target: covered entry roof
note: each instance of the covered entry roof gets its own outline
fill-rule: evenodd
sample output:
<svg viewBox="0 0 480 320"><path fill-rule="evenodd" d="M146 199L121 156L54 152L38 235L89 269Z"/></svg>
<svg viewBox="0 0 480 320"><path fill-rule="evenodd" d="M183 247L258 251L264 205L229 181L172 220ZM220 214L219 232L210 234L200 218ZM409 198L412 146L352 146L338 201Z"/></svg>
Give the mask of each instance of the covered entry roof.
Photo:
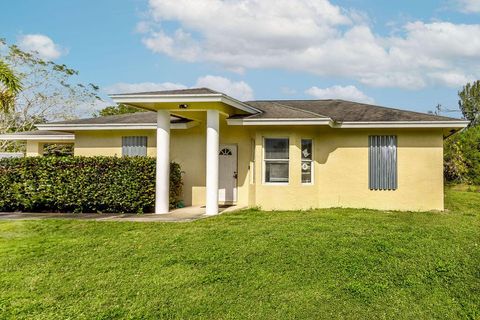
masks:
<svg viewBox="0 0 480 320"><path fill-rule="evenodd" d="M223 93L207 88L193 88L191 89L170 90L130 93L111 94L110 96L116 103L129 105L154 111L159 109L182 110L183 108L192 110L217 109L230 115L239 113L248 114L256 114L262 112L254 107L231 97Z"/></svg>

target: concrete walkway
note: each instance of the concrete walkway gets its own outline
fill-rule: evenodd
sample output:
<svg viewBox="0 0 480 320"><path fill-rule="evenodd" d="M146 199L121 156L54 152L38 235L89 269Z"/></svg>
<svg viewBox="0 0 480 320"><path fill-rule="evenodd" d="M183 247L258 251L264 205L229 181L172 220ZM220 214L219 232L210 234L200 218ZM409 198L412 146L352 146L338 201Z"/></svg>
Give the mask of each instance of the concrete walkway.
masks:
<svg viewBox="0 0 480 320"><path fill-rule="evenodd" d="M107 214L85 213L78 214L72 213L0 213L0 220L33 220L56 219L73 219L99 221L122 221L145 222L187 222L209 217L205 215L205 207L196 206L172 210L169 214ZM243 208L236 206L225 206L219 208L220 213L235 211Z"/></svg>

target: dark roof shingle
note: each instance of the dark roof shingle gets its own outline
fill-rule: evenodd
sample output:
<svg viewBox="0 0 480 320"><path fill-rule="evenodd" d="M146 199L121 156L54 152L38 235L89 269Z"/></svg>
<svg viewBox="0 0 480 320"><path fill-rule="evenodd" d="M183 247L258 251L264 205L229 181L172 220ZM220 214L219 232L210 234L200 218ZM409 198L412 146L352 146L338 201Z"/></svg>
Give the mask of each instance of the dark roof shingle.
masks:
<svg viewBox="0 0 480 320"><path fill-rule="evenodd" d="M229 118L272 119L298 119L329 118L337 122L379 122L402 121L458 121L459 119L417 112L341 100L266 100L262 101L249 101L245 103L263 112L251 115L234 115ZM152 124L156 123L156 113L149 111L136 113L84 119L80 119L48 123L51 124L93 124ZM219 92L206 88L196 88L192 89L174 90L151 92L146 92L146 94L209 94ZM171 120L172 123L184 123L192 120L172 115Z"/></svg>
<svg viewBox="0 0 480 320"><path fill-rule="evenodd" d="M155 112L148 111L144 112L140 112L127 114L107 116L90 118L83 119L79 119L55 122L47 123L50 124L109 124L155 124L157 120ZM183 123L191 121L191 120L185 118L181 118L176 116L171 116L171 123Z"/></svg>
<svg viewBox="0 0 480 320"><path fill-rule="evenodd" d="M313 117L311 116L302 116L307 112L319 118L330 118L335 121L359 122L390 121L458 121L458 119L411 111L390 108L360 103L341 100L273 100L269 101L250 101L246 103L265 112L260 114L249 116L247 118L282 118ZM287 113L284 108L291 108Z"/></svg>
<svg viewBox="0 0 480 320"><path fill-rule="evenodd" d="M180 89L170 90L156 91L142 92L126 93L114 94L115 96L128 95L144 94L147 95L175 95L186 94L184 95L193 94L221 94L221 93L208 88L191 88L187 89Z"/></svg>
<svg viewBox="0 0 480 320"><path fill-rule="evenodd" d="M2 135L12 135L25 136L29 135L40 136L62 136L67 134L69 133L57 131L43 130L36 130L32 131L26 131L22 132L8 133Z"/></svg>

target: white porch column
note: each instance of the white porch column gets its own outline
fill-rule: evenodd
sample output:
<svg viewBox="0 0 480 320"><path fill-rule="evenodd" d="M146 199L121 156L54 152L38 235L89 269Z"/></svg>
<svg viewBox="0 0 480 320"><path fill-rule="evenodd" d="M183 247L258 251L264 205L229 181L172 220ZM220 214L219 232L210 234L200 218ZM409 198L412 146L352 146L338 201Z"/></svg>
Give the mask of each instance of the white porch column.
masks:
<svg viewBox="0 0 480 320"><path fill-rule="evenodd" d="M218 214L218 195L219 173L219 110L207 110L207 130L206 153L206 215L214 215Z"/></svg>
<svg viewBox="0 0 480 320"><path fill-rule="evenodd" d="M165 110L157 110L157 122L156 145L156 187L155 210L155 214L165 214L169 212L169 182L170 160L169 150L170 148L170 113Z"/></svg>

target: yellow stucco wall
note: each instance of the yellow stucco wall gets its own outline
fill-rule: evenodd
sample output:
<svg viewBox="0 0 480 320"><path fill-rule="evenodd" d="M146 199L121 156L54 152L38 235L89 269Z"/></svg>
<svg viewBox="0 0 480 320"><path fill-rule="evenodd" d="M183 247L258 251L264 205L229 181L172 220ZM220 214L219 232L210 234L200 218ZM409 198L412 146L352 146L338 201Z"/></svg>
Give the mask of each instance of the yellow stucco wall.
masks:
<svg viewBox="0 0 480 320"><path fill-rule="evenodd" d="M398 210L443 210L443 137L441 129L431 130L411 130L406 129L392 130L366 130L288 127L282 128L274 128L263 127L256 130L256 159L263 159L263 137L288 137L290 141L290 180L288 185L269 185L263 183L262 163L256 165L256 203L265 210L302 209L330 207L347 207ZM368 135L396 135L398 140L398 189L393 191L373 191L368 188ZM301 138L314 138L314 185L301 185L301 165L300 142Z"/></svg>
<svg viewBox="0 0 480 320"><path fill-rule="evenodd" d="M228 126L223 116L221 117L220 144L236 144L238 148L238 204L244 206L258 206L266 210L304 209L328 207L353 207L398 210L443 210L443 137L441 129L408 129L386 130L335 129L323 127L270 126L256 127ZM205 115L199 111L195 118L201 124L191 129L171 130L171 160L180 163L184 172L184 200L187 205L205 205L205 154L206 142ZM394 191L371 191L368 187L368 135L398 135L398 189ZM75 155L88 156L100 155L121 156L121 137L128 135L146 135L148 139L148 155L155 156L155 130L127 130L121 131L76 131ZM290 182L286 185L269 185L263 183L263 141L264 137L289 137L290 147ZM314 142L314 185L301 185L301 165L300 142L301 138L312 138ZM255 151L253 163L252 149Z"/></svg>
<svg viewBox="0 0 480 320"><path fill-rule="evenodd" d="M170 154L171 161L179 162L184 173L184 193L183 198L186 205L205 205L206 145L206 137L205 114L199 112L192 116L201 123L197 126L189 129L171 129ZM156 139L154 130L118 130L102 131L75 131L75 143L74 152L75 156L122 156L122 136L147 136L147 155L154 157L156 153ZM220 144L236 144L238 148L238 204L244 206L249 205L249 180L250 138L248 131L240 127L227 127L225 117L221 115L220 138Z"/></svg>
<svg viewBox="0 0 480 320"><path fill-rule="evenodd" d="M26 151L25 155L28 157L42 156L43 155L44 143L30 140L26 142Z"/></svg>

